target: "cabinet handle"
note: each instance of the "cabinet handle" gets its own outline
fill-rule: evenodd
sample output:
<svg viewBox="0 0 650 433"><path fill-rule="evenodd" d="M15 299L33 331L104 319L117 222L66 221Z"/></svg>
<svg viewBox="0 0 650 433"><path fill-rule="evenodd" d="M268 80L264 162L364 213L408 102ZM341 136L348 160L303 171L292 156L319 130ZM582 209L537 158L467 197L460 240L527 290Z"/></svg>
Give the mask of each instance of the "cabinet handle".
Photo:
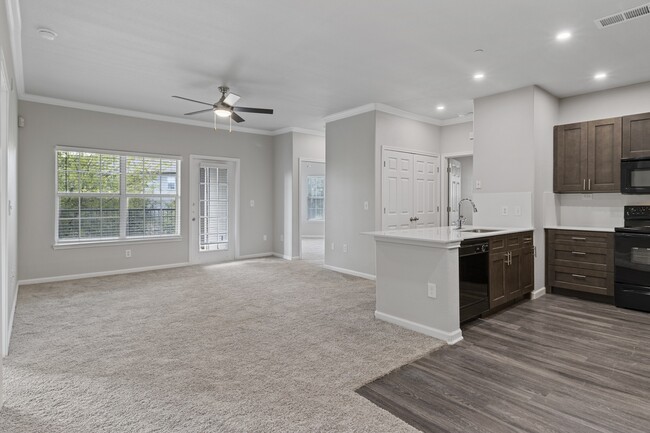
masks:
<svg viewBox="0 0 650 433"><path fill-rule="evenodd" d="M586 190L586 179L583 179L583 191Z"/></svg>
<svg viewBox="0 0 650 433"><path fill-rule="evenodd" d="M570 239L574 240L579 241L586 241L587 239L583 237L573 237Z"/></svg>
<svg viewBox="0 0 650 433"><path fill-rule="evenodd" d="M588 190L591 191L591 179L588 179Z"/></svg>
<svg viewBox="0 0 650 433"><path fill-rule="evenodd" d="M586 255L588 254L584 252L572 251L572 254L575 255Z"/></svg>
<svg viewBox="0 0 650 433"><path fill-rule="evenodd" d="M586 276L577 274L572 274L572 277L580 279L586 279Z"/></svg>

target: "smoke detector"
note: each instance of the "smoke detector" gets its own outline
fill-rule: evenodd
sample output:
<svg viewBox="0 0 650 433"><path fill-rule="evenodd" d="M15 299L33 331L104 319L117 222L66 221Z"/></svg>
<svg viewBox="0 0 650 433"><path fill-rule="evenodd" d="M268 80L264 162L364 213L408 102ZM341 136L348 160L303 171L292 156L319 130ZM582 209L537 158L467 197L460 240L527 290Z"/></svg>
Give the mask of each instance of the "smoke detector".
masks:
<svg viewBox="0 0 650 433"><path fill-rule="evenodd" d="M597 27L601 29L614 25L624 23L650 14L650 3L649 3L611 15L597 19L594 21Z"/></svg>
<svg viewBox="0 0 650 433"><path fill-rule="evenodd" d="M51 41L53 41L58 35L57 33L50 29L46 28L38 28L37 31L39 35L40 36L44 39Z"/></svg>

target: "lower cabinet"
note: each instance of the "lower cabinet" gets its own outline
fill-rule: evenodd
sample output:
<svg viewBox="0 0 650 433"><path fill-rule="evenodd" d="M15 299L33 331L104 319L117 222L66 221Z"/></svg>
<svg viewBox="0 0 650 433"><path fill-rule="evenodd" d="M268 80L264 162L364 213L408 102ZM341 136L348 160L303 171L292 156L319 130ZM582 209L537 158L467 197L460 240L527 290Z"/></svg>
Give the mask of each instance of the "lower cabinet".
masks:
<svg viewBox="0 0 650 433"><path fill-rule="evenodd" d="M490 263L489 274L490 310L533 291L534 286L534 255L533 232L515 234L490 238Z"/></svg>
<svg viewBox="0 0 650 433"><path fill-rule="evenodd" d="M546 287L551 292L566 290L573 292L580 292L612 298L614 291L614 233L552 229L546 229Z"/></svg>

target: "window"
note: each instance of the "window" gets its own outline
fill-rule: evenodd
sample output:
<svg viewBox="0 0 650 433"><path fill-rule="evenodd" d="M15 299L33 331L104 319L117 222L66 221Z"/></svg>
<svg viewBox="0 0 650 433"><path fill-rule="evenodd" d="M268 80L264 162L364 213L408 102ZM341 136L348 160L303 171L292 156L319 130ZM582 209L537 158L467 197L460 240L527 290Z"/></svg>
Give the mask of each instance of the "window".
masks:
<svg viewBox="0 0 650 433"><path fill-rule="evenodd" d="M324 221L325 177L323 176L307 176L307 193L308 221Z"/></svg>
<svg viewBox="0 0 650 433"><path fill-rule="evenodd" d="M56 152L57 188L56 244L65 244L103 241L115 241L174 236L178 236L180 232L180 196L176 186L179 180L180 160L176 158L75 150L59 148Z"/></svg>

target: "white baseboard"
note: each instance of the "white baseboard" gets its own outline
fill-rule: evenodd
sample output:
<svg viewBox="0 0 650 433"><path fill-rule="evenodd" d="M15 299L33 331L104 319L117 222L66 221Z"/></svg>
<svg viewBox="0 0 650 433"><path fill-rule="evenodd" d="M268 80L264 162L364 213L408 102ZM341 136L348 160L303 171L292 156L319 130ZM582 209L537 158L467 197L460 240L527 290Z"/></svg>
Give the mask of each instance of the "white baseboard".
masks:
<svg viewBox="0 0 650 433"><path fill-rule="evenodd" d="M323 265L323 268L337 272L362 278L375 281L377 276L369 274L355 271L343 268L336 267L328 265Z"/></svg>
<svg viewBox="0 0 650 433"><path fill-rule="evenodd" d="M243 260L259 258L268 257L274 256L275 254L271 252L268 252L264 253L258 253L245 255L241 255L236 258L236 260Z"/></svg>
<svg viewBox="0 0 650 433"><path fill-rule="evenodd" d="M18 283L19 286L26 285L46 283L89 278L116 275L134 273L182 267L192 265L188 262L181 263L162 265L124 269L118 270L88 273L67 275L21 280Z"/></svg>
<svg viewBox="0 0 650 433"><path fill-rule="evenodd" d="M449 346L459 342L463 339L461 330L459 329L453 332L447 332L434 328L397 317L377 311L375 311L375 318L384 321L433 337L445 341Z"/></svg>
<svg viewBox="0 0 650 433"><path fill-rule="evenodd" d="M302 234L301 239L324 239L324 236L320 235L303 235Z"/></svg>
<svg viewBox="0 0 650 433"><path fill-rule="evenodd" d="M544 287L540 287L542 288L537 289L530 293L530 299L533 300L537 299L545 295L546 293L546 288Z"/></svg>
<svg viewBox="0 0 650 433"><path fill-rule="evenodd" d="M273 253L273 256L277 257L282 259L291 261L292 259L292 257L288 255L284 255L279 253Z"/></svg>

